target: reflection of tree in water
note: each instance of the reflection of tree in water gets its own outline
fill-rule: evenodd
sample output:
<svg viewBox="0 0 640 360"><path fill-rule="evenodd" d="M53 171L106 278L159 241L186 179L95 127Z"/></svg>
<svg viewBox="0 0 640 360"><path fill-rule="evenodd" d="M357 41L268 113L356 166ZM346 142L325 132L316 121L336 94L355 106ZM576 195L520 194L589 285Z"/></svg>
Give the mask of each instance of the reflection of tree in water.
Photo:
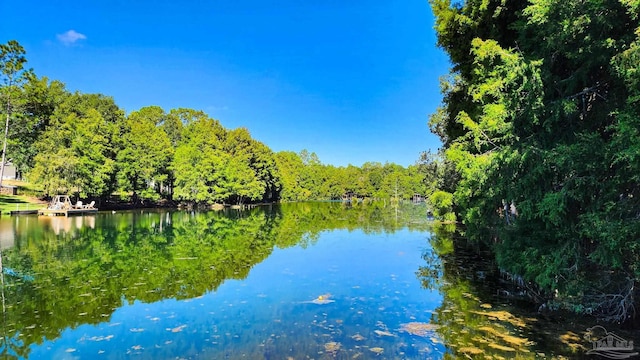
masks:
<svg viewBox="0 0 640 360"><path fill-rule="evenodd" d="M33 276L32 281L15 275L8 279L3 287L7 302L6 321L3 330L4 343L2 351L4 357L16 356L26 358L31 345L58 338L63 330L86 324L98 324L109 320L114 311L127 302L154 302L166 299L183 299L196 297L215 290L227 279L245 279L252 267L267 258L275 247L307 246L317 241L320 232L339 229L360 230L366 233L392 232L405 227L424 230L427 225L422 222L409 222L425 208L411 205L400 211L400 221L396 222L394 208L371 204L355 207L345 207L339 203L322 204L300 203L252 209L248 211L227 210L216 212L199 212L134 211L111 214L101 213L89 218L71 218L69 223L42 224L31 220L30 226L14 226L15 246L3 252L4 265L19 273Z"/></svg>
<svg viewBox="0 0 640 360"><path fill-rule="evenodd" d="M476 249L469 249L461 238L454 241L456 234L454 225L447 227L435 227L431 243L435 253L425 257L428 266L420 269L418 274L424 286L433 289L438 287L443 297L442 303L435 311L432 321L439 325L438 332L451 351L444 358L468 357L473 358L492 358L496 356L507 358L535 358L535 352L531 352L531 343L523 333L527 325L528 319L519 318L491 303L495 300L490 292L498 287L494 282L496 278L495 266L489 262L490 254ZM431 269L438 269L437 273Z"/></svg>
<svg viewBox="0 0 640 360"><path fill-rule="evenodd" d="M535 358L537 354L561 354L571 357L584 350L582 338L575 334L586 329L586 326L551 323L546 319L537 317L534 304L519 302L517 307L507 305L517 300L497 296L509 285L500 281L499 272L490 253L469 243L456 232L455 226L437 226L432 229L432 237L430 241L433 250L427 252L422 256L427 264L418 270L417 275L425 288L439 290L443 297L442 303L433 314L432 322L439 326L437 331L450 351L444 358L518 358L522 359ZM574 334L573 338L567 338L568 334Z"/></svg>

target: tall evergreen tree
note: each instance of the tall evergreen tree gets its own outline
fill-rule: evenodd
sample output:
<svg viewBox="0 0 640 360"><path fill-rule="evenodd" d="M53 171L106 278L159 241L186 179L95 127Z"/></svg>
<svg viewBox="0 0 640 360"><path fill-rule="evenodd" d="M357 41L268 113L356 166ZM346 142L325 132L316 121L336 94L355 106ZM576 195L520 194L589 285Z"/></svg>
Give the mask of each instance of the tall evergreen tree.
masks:
<svg viewBox="0 0 640 360"><path fill-rule="evenodd" d="M533 0L528 3L508 0L452 2L445 0L433 0L432 6L437 19L438 42L449 54L454 65L451 75L443 86L443 106L430 118L430 127L443 141L447 160L455 165L460 177L454 187L454 202L470 236L493 245L500 267L533 281L550 292L559 291L561 303L575 310L598 314L604 318L621 321L629 317L637 297L637 284L640 279L640 249L637 194L638 177L628 170L637 168L637 109L638 29L637 2L608 0Z"/></svg>

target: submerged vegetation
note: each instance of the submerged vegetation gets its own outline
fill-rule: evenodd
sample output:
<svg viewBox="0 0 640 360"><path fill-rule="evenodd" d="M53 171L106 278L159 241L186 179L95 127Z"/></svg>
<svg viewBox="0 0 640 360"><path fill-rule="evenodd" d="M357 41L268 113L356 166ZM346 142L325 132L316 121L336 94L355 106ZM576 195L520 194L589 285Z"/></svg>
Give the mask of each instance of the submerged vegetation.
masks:
<svg viewBox="0 0 640 360"><path fill-rule="evenodd" d="M467 238L490 245L501 268L526 283L535 284L544 297L546 309L563 308L617 322L629 320L638 304L640 273L640 195L639 191L640 155L640 23L638 2L625 0L549 1L533 0L526 2L506 0L468 1L432 0L439 46L448 52L453 65L450 75L442 81L443 104L429 120L430 128L443 142L439 190L450 195L440 194L445 211L448 204L465 226Z"/></svg>

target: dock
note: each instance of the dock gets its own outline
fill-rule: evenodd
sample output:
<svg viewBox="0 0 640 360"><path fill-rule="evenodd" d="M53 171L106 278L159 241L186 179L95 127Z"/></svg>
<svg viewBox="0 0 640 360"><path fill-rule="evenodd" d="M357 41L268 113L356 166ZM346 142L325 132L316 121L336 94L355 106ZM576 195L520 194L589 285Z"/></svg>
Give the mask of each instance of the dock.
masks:
<svg viewBox="0 0 640 360"><path fill-rule="evenodd" d="M34 215L38 213L38 210L13 210L15 211L10 211L10 215Z"/></svg>
<svg viewBox="0 0 640 360"><path fill-rule="evenodd" d="M45 208L37 211L38 215L55 216L65 216L85 214L97 213L98 209L94 208L90 209L53 209Z"/></svg>
<svg viewBox="0 0 640 360"><path fill-rule="evenodd" d="M97 213L98 209L94 207L95 202L93 201L89 204L84 204L80 201L73 205L68 195L56 195L49 204L48 207L37 210L37 215L56 216L65 216L87 214Z"/></svg>

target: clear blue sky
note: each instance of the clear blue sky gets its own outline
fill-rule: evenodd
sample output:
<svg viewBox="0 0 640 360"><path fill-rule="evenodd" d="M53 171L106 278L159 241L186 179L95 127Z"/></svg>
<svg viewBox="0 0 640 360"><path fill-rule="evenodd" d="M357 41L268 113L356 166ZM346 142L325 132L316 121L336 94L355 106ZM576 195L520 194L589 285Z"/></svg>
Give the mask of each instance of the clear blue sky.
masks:
<svg viewBox="0 0 640 360"><path fill-rule="evenodd" d="M421 151L439 147L438 139L428 131L428 117L440 102L438 78L448 72L449 63L446 56L436 45L432 14L427 0L366 0L193 1L133 0L73 1L0 1L0 43L15 39L25 47L30 66L40 75L64 82L69 90L109 95L128 113L145 106L158 105L167 110L180 107L203 110L227 128L247 127L255 139L262 141L275 151L307 149L317 153L323 163L338 165L362 165L365 161L394 162L405 166L416 162Z"/></svg>

